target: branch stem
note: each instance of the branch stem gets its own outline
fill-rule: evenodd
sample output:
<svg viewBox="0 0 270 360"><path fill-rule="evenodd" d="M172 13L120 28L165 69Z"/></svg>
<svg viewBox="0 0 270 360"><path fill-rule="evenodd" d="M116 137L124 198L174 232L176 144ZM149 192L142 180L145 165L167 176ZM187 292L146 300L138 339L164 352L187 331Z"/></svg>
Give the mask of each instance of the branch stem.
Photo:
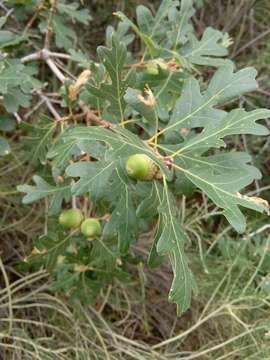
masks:
<svg viewBox="0 0 270 360"><path fill-rule="evenodd" d="M45 40L44 44L44 48L47 49L51 48L50 47L50 42L53 31L53 27L52 25L54 16L56 12L57 4L57 0L52 0L50 1L51 5L48 21L46 32Z"/></svg>
<svg viewBox="0 0 270 360"><path fill-rule="evenodd" d="M66 59L68 60L72 57L68 54L56 52L52 52L45 48L43 49L38 51L34 53L28 55L22 58L20 62L25 63L37 60L46 60L49 58L55 58Z"/></svg>
<svg viewBox="0 0 270 360"><path fill-rule="evenodd" d="M49 58L45 60L47 64L50 68L51 70L62 83L64 83L66 79L66 78L63 74L58 68L52 59Z"/></svg>
<svg viewBox="0 0 270 360"><path fill-rule="evenodd" d="M48 97L43 94L42 93L40 90L36 90L35 92L46 105L48 109L54 117L56 121L60 121L61 119L61 117L52 104L52 103Z"/></svg>

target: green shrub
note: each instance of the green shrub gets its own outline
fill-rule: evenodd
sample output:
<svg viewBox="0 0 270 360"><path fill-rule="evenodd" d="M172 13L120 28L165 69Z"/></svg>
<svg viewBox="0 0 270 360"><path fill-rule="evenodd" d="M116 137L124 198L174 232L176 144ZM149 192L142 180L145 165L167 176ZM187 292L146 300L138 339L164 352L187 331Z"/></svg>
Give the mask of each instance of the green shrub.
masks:
<svg viewBox="0 0 270 360"><path fill-rule="evenodd" d="M252 67L236 71L234 63L226 58L231 40L228 35L210 27L206 28L200 40L196 37L191 20L194 10L191 0L176 1L163 0L155 16L146 6L137 6L135 23L120 12L114 14L120 21L116 29L108 27L106 34L106 46L97 47L97 58L95 62L75 47L76 35L69 25L70 21L86 24L90 19L88 12L79 9L77 4L53 0L50 8L36 8L36 2L24 2L23 8L17 4L15 14L22 24L26 15L33 12L33 22L38 21L38 26L33 29L28 21L21 36L4 29L0 37L5 54L1 61L0 86L5 112L20 118L20 107L33 108L36 97L47 107L47 116L39 116L31 126L23 117L22 127L30 137L26 142L31 147L30 158L38 174L33 177L35 185L19 185L17 189L25 194L23 203L31 203L45 198L44 214L48 205L48 230L35 241L33 253L26 259L30 267L46 266L55 276L54 290L68 290L70 294L90 301L104 286L115 278L125 279L133 253L132 245L143 232L151 230L148 264L153 267L166 255L170 260L174 276L169 296L170 301L177 304L179 315L189 307L195 283L185 252L188 237L178 217L177 198L180 194L189 194L197 188L210 198L237 232L245 231L245 217L239 207L263 212L267 210L267 202L261 199L242 195L240 191L262 175L251 163L251 157L245 153L226 149L226 137L238 134L267 135L267 129L256 121L269 117L270 111L265 109L249 111L236 107L235 99L257 88L256 72ZM85 217L95 217L103 220L102 234L90 242L77 230L65 231L57 222L60 211L71 206L83 210ZM126 161L137 154L145 156L155 170L151 175L130 177L126 169ZM204 81L204 71L210 67L215 71L209 81ZM140 40L140 49L133 54L131 50L134 39ZM2 27L8 19L2 17ZM45 88L45 78L49 85Z"/></svg>

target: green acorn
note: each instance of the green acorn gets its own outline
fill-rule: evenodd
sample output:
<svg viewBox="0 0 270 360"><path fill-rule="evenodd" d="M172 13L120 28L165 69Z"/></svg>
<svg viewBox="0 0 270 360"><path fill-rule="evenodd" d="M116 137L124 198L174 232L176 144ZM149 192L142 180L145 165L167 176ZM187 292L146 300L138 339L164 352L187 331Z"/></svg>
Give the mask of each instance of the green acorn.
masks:
<svg viewBox="0 0 270 360"><path fill-rule="evenodd" d="M168 66L167 65L164 61L163 59L153 59L155 60L151 60L146 63L145 72L150 75L158 75L159 73L159 67L163 70L167 70Z"/></svg>
<svg viewBox="0 0 270 360"><path fill-rule="evenodd" d="M62 211L59 217L59 223L63 226L67 228L74 228L79 227L81 223L83 220L83 215L80 209L69 209L67 210Z"/></svg>
<svg viewBox="0 0 270 360"><path fill-rule="evenodd" d="M156 165L153 160L146 155L144 154L134 154L136 155L131 155L126 162L126 169L128 176L134 179L144 181L148 181L153 179L158 169Z"/></svg>
<svg viewBox="0 0 270 360"><path fill-rule="evenodd" d="M81 225L81 231L83 235L84 235L90 240L101 234L101 227L100 223L97 219L93 218L88 218L84 220Z"/></svg>

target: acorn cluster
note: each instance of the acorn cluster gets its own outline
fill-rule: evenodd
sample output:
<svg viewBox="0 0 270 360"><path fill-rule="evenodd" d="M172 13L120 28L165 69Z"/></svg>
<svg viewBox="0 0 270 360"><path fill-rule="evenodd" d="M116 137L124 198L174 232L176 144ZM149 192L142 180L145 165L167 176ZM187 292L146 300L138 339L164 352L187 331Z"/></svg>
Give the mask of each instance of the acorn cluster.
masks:
<svg viewBox="0 0 270 360"><path fill-rule="evenodd" d="M59 224L68 229L75 229L80 227L81 233L86 236L88 240L92 240L101 234L102 230L100 222L98 219L89 217L84 219L83 212L79 209L68 209L63 211L62 211L59 217ZM154 161L151 158L144 154L134 154L129 157L126 162L126 171L128 176L136 180L145 181L150 181L154 179L158 171L158 168Z"/></svg>
<svg viewBox="0 0 270 360"><path fill-rule="evenodd" d="M81 233L86 236L89 240L91 240L95 238L101 234L101 226L99 220L95 218L88 218L84 219L84 217L80 209L69 209L67 210L62 211L59 217L59 223L66 228L70 229L74 229L80 227Z"/></svg>

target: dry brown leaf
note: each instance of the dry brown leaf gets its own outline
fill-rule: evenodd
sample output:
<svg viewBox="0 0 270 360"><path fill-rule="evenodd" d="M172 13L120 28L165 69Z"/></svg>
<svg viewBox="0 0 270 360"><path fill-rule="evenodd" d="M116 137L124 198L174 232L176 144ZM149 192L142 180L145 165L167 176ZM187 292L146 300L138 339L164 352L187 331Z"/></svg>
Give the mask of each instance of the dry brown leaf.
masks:
<svg viewBox="0 0 270 360"><path fill-rule="evenodd" d="M177 61L175 60L177 59L171 59L167 64L168 68L172 71L179 71L180 67L181 69L181 64Z"/></svg>
<svg viewBox="0 0 270 360"><path fill-rule="evenodd" d="M244 195L243 195L238 192L237 195L240 198L246 200L251 201L258 205L264 206L265 207L269 207L268 201L265 200L261 198L257 197L251 197Z"/></svg>
<svg viewBox="0 0 270 360"><path fill-rule="evenodd" d="M91 269L91 266L82 264L74 264L74 271L77 272L84 272Z"/></svg>
<svg viewBox="0 0 270 360"><path fill-rule="evenodd" d="M74 84L69 86L69 97L70 101L74 101L76 100L80 90L87 82L90 77L91 73L91 71L89 70L84 70L79 76L75 83Z"/></svg>
<svg viewBox="0 0 270 360"><path fill-rule="evenodd" d="M36 247L35 246L31 252L31 255L38 255L47 253L47 249L44 249L40 250Z"/></svg>

